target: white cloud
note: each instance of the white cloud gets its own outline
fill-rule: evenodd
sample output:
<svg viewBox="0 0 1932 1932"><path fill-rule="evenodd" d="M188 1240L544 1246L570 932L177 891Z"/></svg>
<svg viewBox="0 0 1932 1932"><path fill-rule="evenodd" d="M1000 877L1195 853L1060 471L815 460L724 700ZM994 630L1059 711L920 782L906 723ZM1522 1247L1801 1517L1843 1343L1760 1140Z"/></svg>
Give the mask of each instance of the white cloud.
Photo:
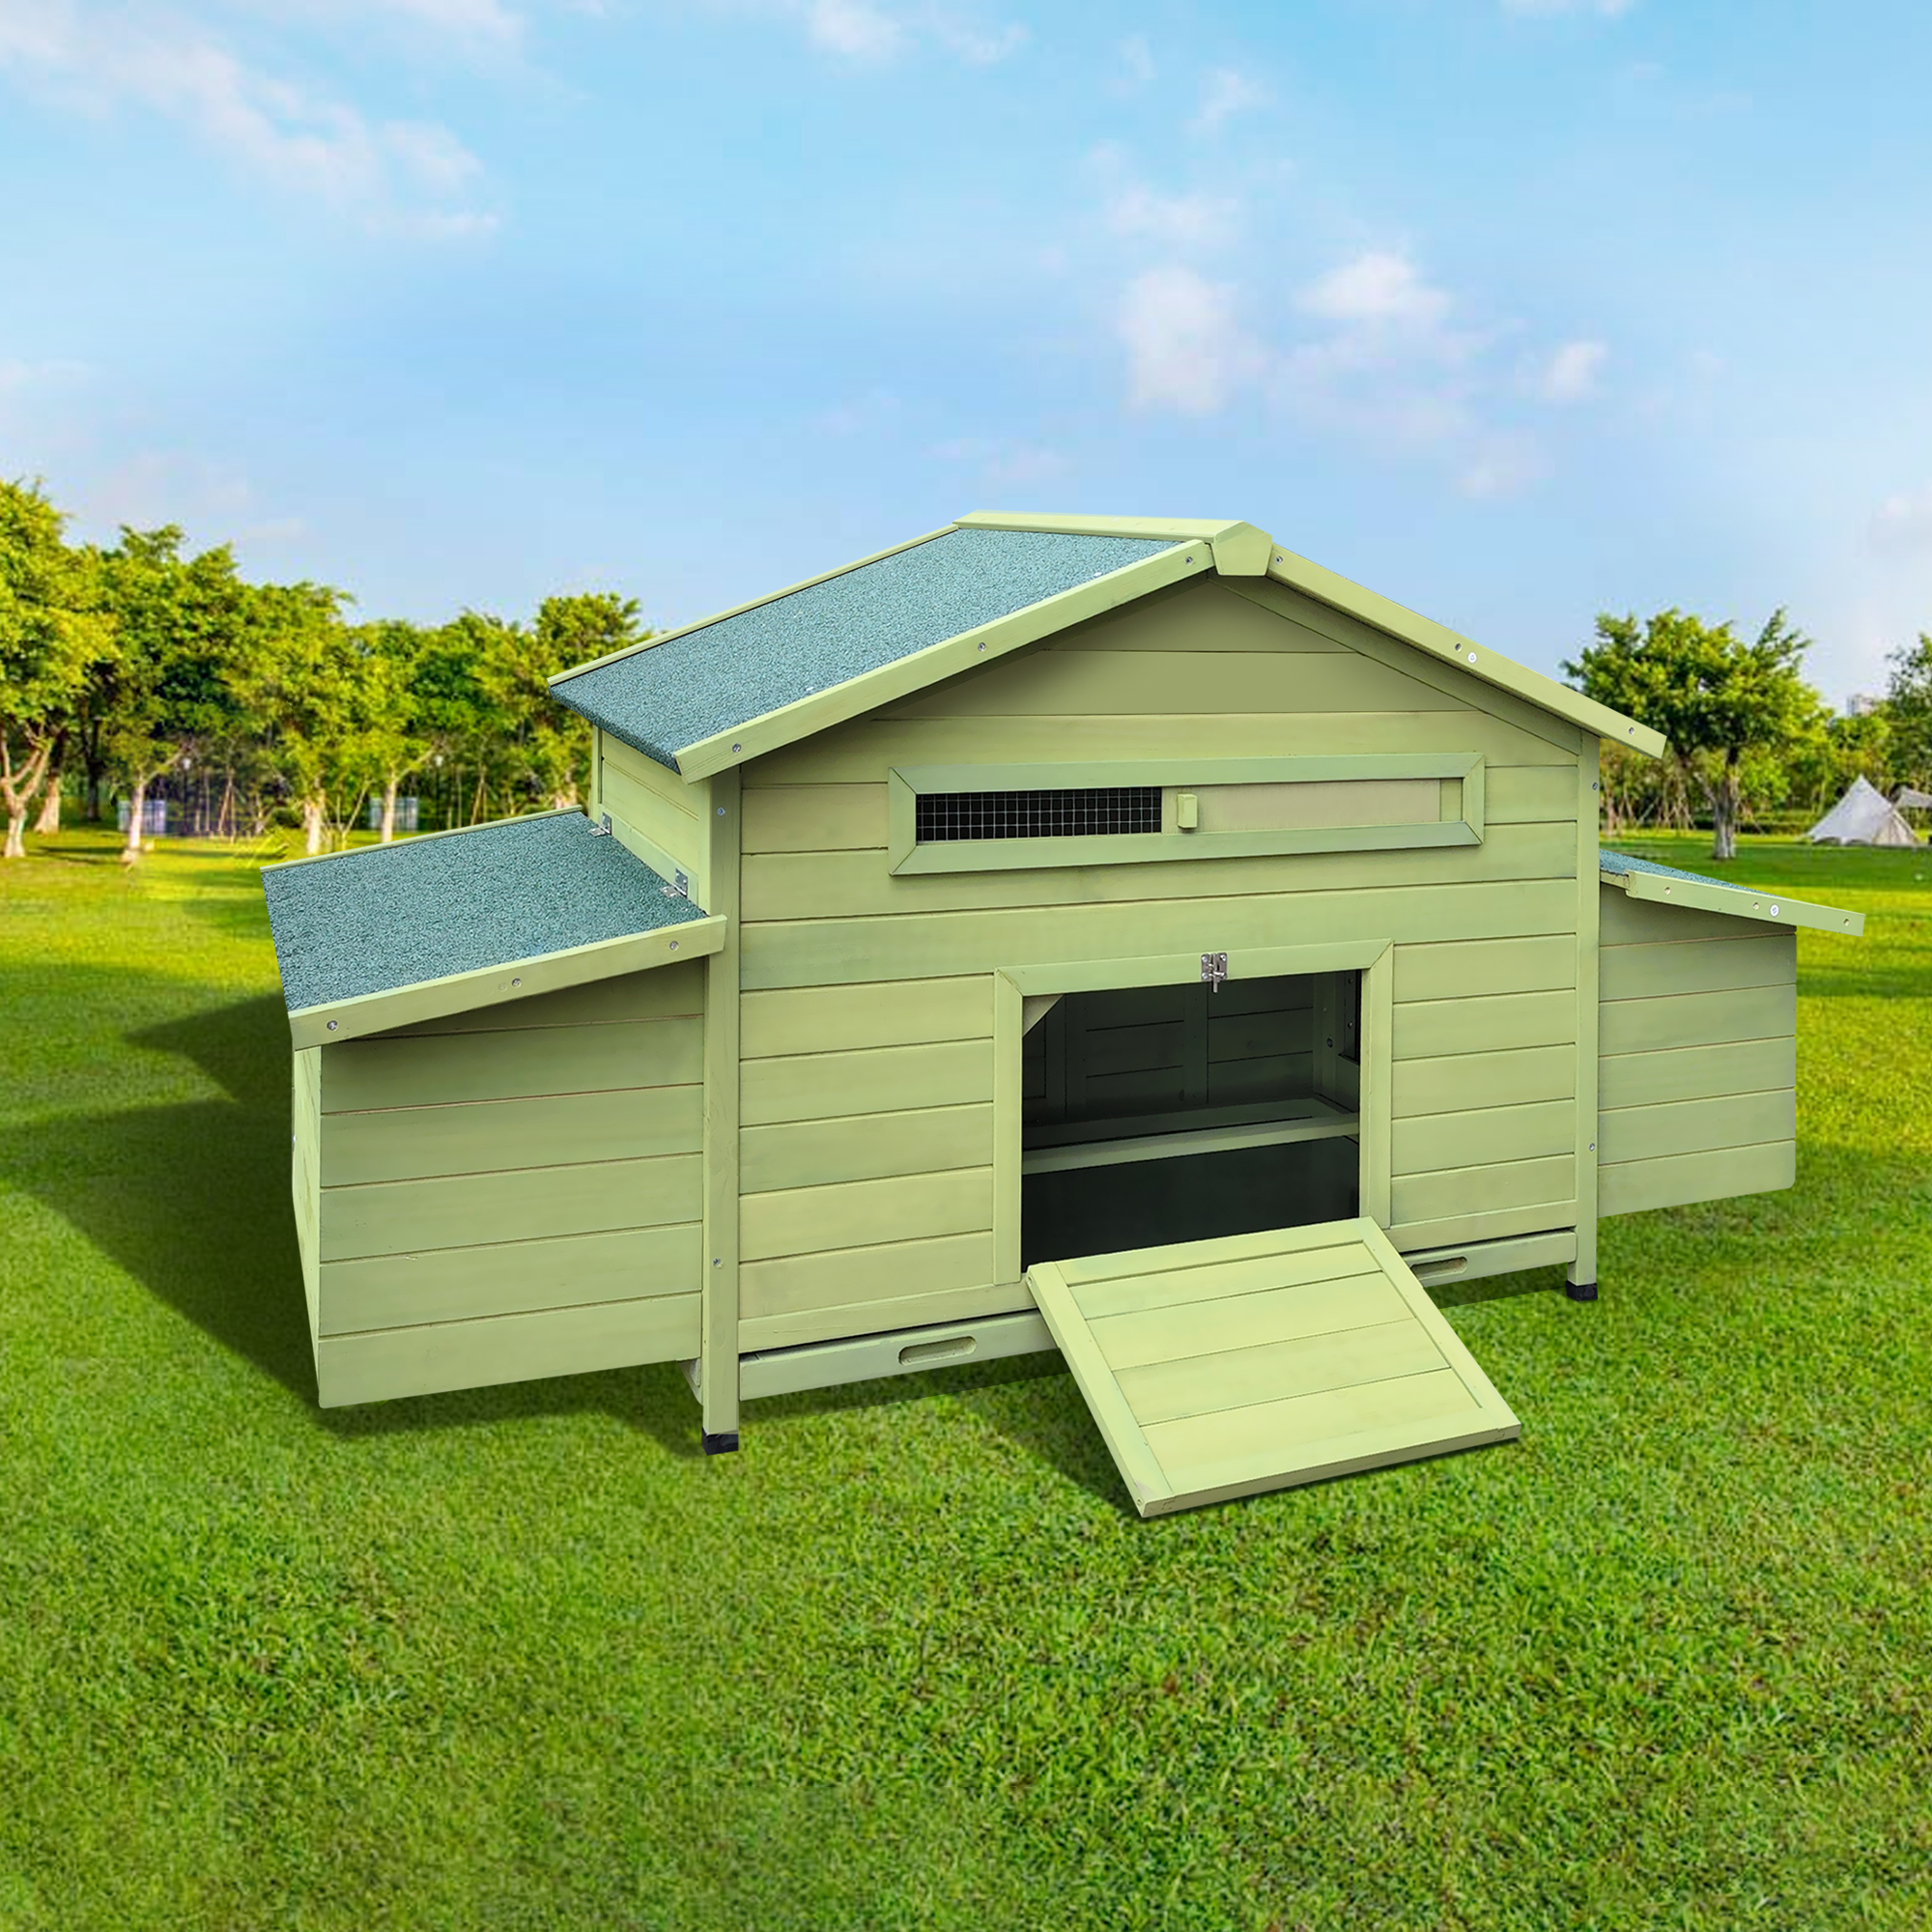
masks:
<svg viewBox="0 0 1932 1932"><path fill-rule="evenodd" d="M1895 494L1884 499L1871 521L1870 533L1874 545L1881 550L1900 554L1932 552L1932 486L1918 491Z"/></svg>
<svg viewBox="0 0 1932 1932"><path fill-rule="evenodd" d="M1346 325L1391 326L1423 329L1434 328L1446 315L1450 304L1448 295L1425 281L1406 255L1391 251L1368 251L1328 272L1302 293L1298 305L1311 315Z"/></svg>
<svg viewBox="0 0 1932 1932"><path fill-rule="evenodd" d="M1166 248L1188 248L1219 245L1231 240L1238 227L1240 207L1234 199L1197 194L1160 195L1140 183L1130 183L1112 198L1105 213L1108 225L1117 235L1148 239Z"/></svg>
<svg viewBox="0 0 1932 1932"><path fill-rule="evenodd" d="M1614 19L1630 11L1635 0L1500 0L1505 13L1525 16L1591 15Z"/></svg>
<svg viewBox="0 0 1932 1932"><path fill-rule="evenodd" d="M1185 414L1206 415L1222 409L1238 386L1262 373L1266 359L1262 348L1241 328L1238 319L1234 286L1209 282L1190 267L1171 266L1147 270L1126 286L1117 327L1129 354L1131 401L1136 407L1171 409Z"/></svg>
<svg viewBox="0 0 1932 1932"><path fill-rule="evenodd" d="M1152 82L1156 75L1156 68L1148 36L1136 33L1121 43L1119 54L1128 81L1135 85L1144 86Z"/></svg>
<svg viewBox="0 0 1932 1932"><path fill-rule="evenodd" d="M517 11L502 0L241 0L250 12L272 18L341 26L352 16L390 20L405 27L420 30L440 40L475 47L515 47L522 40L525 22Z"/></svg>
<svg viewBox="0 0 1932 1932"><path fill-rule="evenodd" d="M0 0L0 71L80 111L105 116L127 109L145 111L176 123L251 173L356 213L377 227L431 236L470 236L494 228L494 216L449 204L480 174L480 162L447 128L422 121L371 121L351 104L316 94L250 67L218 41L170 15L145 10L114 14L75 0Z"/></svg>
<svg viewBox="0 0 1932 1932"><path fill-rule="evenodd" d="M1237 70L1224 68L1211 71L1204 82L1200 107L1190 126L1190 132L1205 136L1216 133L1229 119L1241 112L1267 104L1271 98L1266 89L1249 79Z"/></svg>
<svg viewBox="0 0 1932 1932"><path fill-rule="evenodd" d="M1027 30L1018 24L985 25L970 14L940 5L891 6L880 0L794 0L790 10L801 14L810 43L829 53L861 63L883 64L901 56L920 43L929 43L971 65L993 65L1014 53L1027 40Z"/></svg>
<svg viewBox="0 0 1932 1932"><path fill-rule="evenodd" d="M812 0L807 14L807 32L813 43L825 50L850 58L867 61L887 60L899 52L905 43L906 34L899 22L867 0Z"/></svg>
<svg viewBox="0 0 1932 1932"><path fill-rule="evenodd" d="M1607 346L1600 340L1580 339L1562 344L1536 374L1531 384L1533 393L1548 403L1562 404L1585 400L1597 392L1601 373L1607 355Z"/></svg>

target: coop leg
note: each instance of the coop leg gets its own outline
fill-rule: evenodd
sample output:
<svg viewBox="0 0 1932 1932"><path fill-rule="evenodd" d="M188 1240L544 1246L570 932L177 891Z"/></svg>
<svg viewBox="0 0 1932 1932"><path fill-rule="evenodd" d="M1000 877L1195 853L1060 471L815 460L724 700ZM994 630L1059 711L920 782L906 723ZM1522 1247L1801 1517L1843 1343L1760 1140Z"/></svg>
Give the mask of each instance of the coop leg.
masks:
<svg viewBox="0 0 1932 1932"><path fill-rule="evenodd" d="M703 1432L701 1435L703 1453L708 1456L736 1452L740 1445L738 1431L718 1433Z"/></svg>
<svg viewBox="0 0 1932 1932"><path fill-rule="evenodd" d="M1568 1267L1566 1277L1566 1294L1571 1300L1578 1302L1595 1302L1598 1298L1597 1261L1597 1229L1593 1215L1577 1229L1577 1249L1576 1257Z"/></svg>

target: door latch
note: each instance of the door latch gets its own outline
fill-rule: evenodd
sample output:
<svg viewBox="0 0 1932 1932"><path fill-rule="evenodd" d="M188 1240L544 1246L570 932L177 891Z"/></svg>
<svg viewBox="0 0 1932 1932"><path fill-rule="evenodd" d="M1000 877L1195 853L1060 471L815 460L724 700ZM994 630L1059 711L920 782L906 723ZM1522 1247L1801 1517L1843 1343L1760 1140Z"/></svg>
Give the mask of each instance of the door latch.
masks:
<svg viewBox="0 0 1932 1932"><path fill-rule="evenodd" d="M1205 952L1201 955L1201 980L1209 986L1211 992L1218 992L1219 987L1228 980L1228 955L1226 952Z"/></svg>

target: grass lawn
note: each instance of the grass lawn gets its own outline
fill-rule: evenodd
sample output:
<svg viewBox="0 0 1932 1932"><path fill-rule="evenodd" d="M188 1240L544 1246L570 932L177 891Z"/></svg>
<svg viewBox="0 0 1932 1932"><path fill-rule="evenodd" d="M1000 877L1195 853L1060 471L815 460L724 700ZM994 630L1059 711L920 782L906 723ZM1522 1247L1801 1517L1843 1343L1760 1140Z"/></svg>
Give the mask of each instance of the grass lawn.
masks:
<svg viewBox="0 0 1932 1932"><path fill-rule="evenodd" d="M288 1194L288 1044L255 871L218 847L165 844L129 878L105 837L68 833L0 878L0 1928L568 1928L1015 1927L1920 1928L1932 1922L1932 857L1749 842L1730 876L1864 909L1866 940L1801 933L1801 1159L1795 1191L1605 1223L1599 1305L1568 1304L1552 1272L1468 1286L1451 1319L1525 1423L1521 1443L1141 1523L1068 1378L1022 1361L751 1406L740 1456L700 1458L695 1406L672 1366L325 1413L316 1409ZM1707 845L1653 839L1634 849L1697 868Z"/></svg>

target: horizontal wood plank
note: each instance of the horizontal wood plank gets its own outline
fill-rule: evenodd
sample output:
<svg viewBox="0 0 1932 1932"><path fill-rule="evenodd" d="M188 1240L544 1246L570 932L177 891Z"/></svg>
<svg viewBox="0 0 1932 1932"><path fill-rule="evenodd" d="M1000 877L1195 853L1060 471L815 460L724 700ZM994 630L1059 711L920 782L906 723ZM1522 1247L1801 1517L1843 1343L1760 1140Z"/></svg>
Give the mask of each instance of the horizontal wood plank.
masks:
<svg viewBox="0 0 1932 1932"><path fill-rule="evenodd" d="M1599 1168L1599 1213L1606 1215L1696 1203L1792 1186L1795 1180L1795 1142L1785 1140L1765 1144L1619 1163Z"/></svg>
<svg viewBox="0 0 1932 1932"><path fill-rule="evenodd" d="M691 1358L698 1351L700 1295L682 1294L321 1338L317 1348L319 1401L326 1407Z"/></svg>
<svg viewBox="0 0 1932 1932"><path fill-rule="evenodd" d="M833 1307L853 1308L863 1304L988 1287L995 1282L991 1233L868 1244L845 1251L804 1255L740 1265L741 1318L775 1317ZM865 1332L891 1324L881 1321L844 1332Z"/></svg>
<svg viewBox="0 0 1932 1932"><path fill-rule="evenodd" d="M701 1160L693 1154L340 1187L324 1187L321 1217L323 1262L679 1223L700 1216Z"/></svg>
<svg viewBox="0 0 1932 1932"><path fill-rule="evenodd" d="M990 1232L992 1224L992 1169L985 1167L746 1195L740 1203L740 1253L743 1264L932 1236Z"/></svg>
<svg viewBox="0 0 1932 1932"><path fill-rule="evenodd" d="M747 1128L741 1133L740 1184L745 1194L983 1166L992 1160L993 1107L970 1104L946 1108L891 1112Z"/></svg>
<svg viewBox="0 0 1932 1932"><path fill-rule="evenodd" d="M991 1101L993 1043L987 1038L747 1061L741 1068L740 1122L744 1127Z"/></svg>
<svg viewBox="0 0 1932 1932"><path fill-rule="evenodd" d="M743 982L748 989L937 977L1031 965L1279 946L1286 920L1298 941L1312 946L1338 942L1468 939L1575 931L1575 885L1558 880L1504 884L1423 886L1404 890L1309 895L1289 904L1276 897L1071 906L936 914L923 919L855 918L748 924L742 934Z"/></svg>
<svg viewBox="0 0 1932 1932"><path fill-rule="evenodd" d="M328 1113L693 1084L702 1078L702 1021L682 1017L561 1029L544 1028L410 1038L365 1038L323 1049L322 1106Z"/></svg>
<svg viewBox="0 0 1932 1932"><path fill-rule="evenodd" d="M701 1278L701 1226L694 1223L550 1239L535 1239L330 1263L321 1267L321 1331L331 1334L455 1321L539 1309L698 1292Z"/></svg>
<svg viewBox="0 0 1932 1932"><path fill-rule="evenodd" d="M747 853L868 849L884 850L889 845L888 788L884 783L747 787L743 794L742 818L743 850Z"/></svg>
<svg viewBox="0 0 1932 1932"><path fill-rule="evenodd" d="M1141 650L1124 653L1029 651L1007 658L901 701L880 714L885 720L1139 715L1179 716L1236 712L1246 707L1280 714L1466 711L1458 698L1356 653L1222 653L1197 649Z"/></svg>
<svg viewBox="0 0 1932 1932"><path fill-rule="evenodd" d="M1399 1004L1575 988L1577 981L1577 943L1572 933L1531 937L1509 937L1441 944L1408 943L1395 949L1393 964L1393 1000Z"/></svg>
<svg viewBox="0 0 1932 1932"><path fill-rule="evenodd" d="M1287 1457L1298 1448L1374 1430L1400 1426L1415 1428L1476 1413L1478 1403L1455 1372L1445 1366L1435 1371L1293 1397L1149 1425L1143 1433L1165 1473L1176 1490L1192 1490L1220 1479L1216 1465Z"/></svg>
<svg viewBox="0 0 1932 1932"><path fill-rule="evenodd" d="M1765 934L1775 930L1764 923L1727 913L1631 898L1622 889L1605 884L1600 887L1601 944L1606 949L1622 945L1689 943L1706 939L1722 940Z"/></svg>
<svg viewBox="0 0 1932 1932"><path fill-rule="evenodd" d="M1577 814L1577 781L1574 767L1498 765L1487 770L1484 813L1489 825L1548 821L1575 821Z"/></svg>
<svg viewBox="0 0 1932 1932"><path fill-rule="evenodd" d="M1465 1054L1399 1062L1391 1068L1392 1118L1397 1121L1412 1117L1575 1098L1577 1057L1574 1047L1551 1046L1478 1054Z"/></svg>
<svg viewBox="0 0 1932 1932"><path fill-rule="evenodd" d="M1573 1200L1577 1193L1576 1156L1568 1151L1560 1155L1391 1178L1391 1222L1397 1226Z"/></svg>
<svg viewBox="0 0 1932 1932"><path fill-rule="evenodd" d="M1698 1047L1602 1057L1599 1071L1599 1104L1605 1111L1795 1087L1796 1037L1788 1037Z"/></svg>
<svg viewBox="0 0 1932 1932"><path fill-rule="evenodd" d="M1399 1313L1384 1323L1270 1343L1257 1342L1220 1353L1159 1360L1117 1372L1117 1378L1137 1420L1146 1426L1333 1390L1355 1390L1391 1378L1423 1374L1444 1367L1441 1350L1396 1298Z"/></svg>
<svg viewBox="0 0 1932 1932"><path fill-rule="evenodd" d="M1572 1043L1577 1038L1576 990L1562 990L1398 1004L1393 1010L1393 1057L1395 1062Z"/></svg>
<svg viewBox="0 0 1932 1932"><path fill-rule="evenodd" d="M1287 1344L1331 1333L1406 1319L1407 1311L1399 1293L1379 1270L1356 1267L1352 1271L1308 1281L1189 1299L1109 1317L1089 1317L1089 1323L1106 1362L1117 1373L1148 1365L1204 1357L1222 1358L1244 1348ZM1216 1278L1213 1289L1232 1285Z"/></svg>
<svg viewBox="0 0 1932 1932"><path fill-rule="evenodd" d="M1528 825L1497 828L1479 844L1362 852L1344 851L1254 858L1201 858L1147 864L1053 867L1035 870L968 870L894 875L878 852L775 853L749 856L743 869L743 916L747 923L1016 907L1336 893L1470 882L1574 879L1577 860L1574 827Z"/></svg>
<svg viewBox="0 0 1932 1932"><path fill-rule="evenodd" d="M964 718L886 722L873 718L856 720L766 754L748 770L747 786L814 783L883 783L895 765L1097 761L1132 758L1214 758L1382 753L1392 752L1475 752L1492 764L1565 766L1575 772L1575 753L1492 716L1471 711L1434 710L1310 714L1241 711L1219 715L1169 716Z"/></svg>
<svg viewBox="0 0 1932 1932"><path fill-rule="evenodd" d="M1453 1215L1436 1220L1391 1225L1389 1239L1403 1254L1561 1230L1575 1230L1577 1225L1577 1205L1575 1200L1535 1204L1517 1208L1495 1208Z"/></svg>
<svg viewBox="0 0 1932 1932"><path fill-rule="evenodd" d="M1601 1053L1607 1056L1794 1036L1796 1028L1796 989L1790 984L1753 987L1722 992L1682 994L1604 1003L1600 1016Z"/></svg>
<svg viewBox="0 0 1932 1932"><path fill-rule="evenodd" d="M702 1087L694 1085L326 1115L323 1119L322 1169L330 1186L503 1171L699 1151L702 1142Z"/></svg>
<svg viewBox="0 0 1932 1932"><path fill-rule="evenodd" d="M1032 1293L1021 1281L925 1292L896 1298L890 1297L749 1318L740 1321L740 1346L745 1351L783 1348L1030 1310L1035 1306Z"/></svg>
<svg viewBox="0 0 1932 1932"><path fill-rule="evenodd" d="M1600 999L1605 1002L1796 983L1796 932L1788 930L1753 937L1604 947L1600 966Z"/></svg>
<svg viewBox="0 0 1932 1932"><path fill-rule="evenodd" d="M1394 1121L1391 1130L1391 1173L1397 1178L1467 1166L1524 1160L1575 1151L1576 1102L1566 1099L1415 1117Z"/></svg>
<svg viewBox="0 0 1932 1932"><path fill-rule="evenodd" d="M967 978L892 981L859 985L747 993L741 1001L742 1054L746 1060L990 1037L993 1030L991 978L982 974Z"/></svg>
<svg viewBox="0 0 1932 1932"><path fill-rule="evenodd" d="M1605 1111L1600 1116L1599 1162L1610 1164L1696 1153L1726 1148L1796 1140L1795 1091L1786 1089Z"/></svg>

